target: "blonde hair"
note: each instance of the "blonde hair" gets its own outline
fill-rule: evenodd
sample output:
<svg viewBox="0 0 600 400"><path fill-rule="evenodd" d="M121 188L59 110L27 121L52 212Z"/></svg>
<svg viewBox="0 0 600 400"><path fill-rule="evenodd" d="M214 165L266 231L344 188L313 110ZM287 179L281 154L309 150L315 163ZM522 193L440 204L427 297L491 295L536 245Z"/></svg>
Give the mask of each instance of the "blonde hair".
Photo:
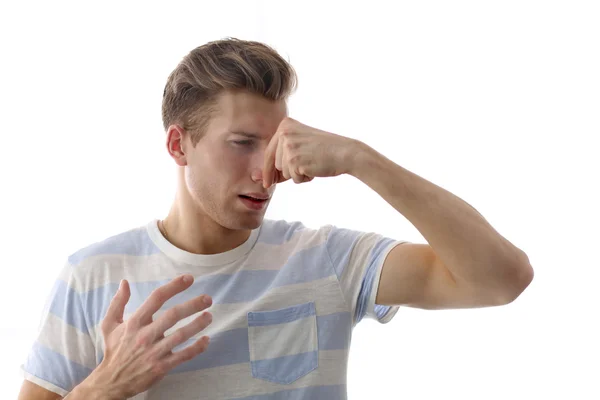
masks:
<svg viewBox="0 0 600 400"><path fill-rule="evenodd" d="M180 124L183 128L192 132L192 142L194 146L204 133L214 111L219 94L232 90L246 90L274 101L287 99L297 88L297 77L294 68L272 48L260 42L240 40L233 37L207 43L194 49L186 55L169 76L163 93L162 110L163 127L166 131L171 124Z"/></svg>

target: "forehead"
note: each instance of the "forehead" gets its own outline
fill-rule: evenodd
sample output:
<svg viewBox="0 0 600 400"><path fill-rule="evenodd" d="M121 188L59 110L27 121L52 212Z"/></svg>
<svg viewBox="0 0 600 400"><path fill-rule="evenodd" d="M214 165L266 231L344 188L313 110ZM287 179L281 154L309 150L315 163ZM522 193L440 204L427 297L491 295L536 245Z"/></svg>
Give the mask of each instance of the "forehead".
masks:
<svg viewBox="0 0 600 400"><path fill-rule="evenodd" d="M239 91L241 92L226 92L220 95L218 99L216 112L213 118L213 127L225 131L248 131L248 133L253 133L265 135L269 135L274 133L282 119L286 117L287 113L287 106L284 100L277 101L273 101L252 93Z"/></svg>

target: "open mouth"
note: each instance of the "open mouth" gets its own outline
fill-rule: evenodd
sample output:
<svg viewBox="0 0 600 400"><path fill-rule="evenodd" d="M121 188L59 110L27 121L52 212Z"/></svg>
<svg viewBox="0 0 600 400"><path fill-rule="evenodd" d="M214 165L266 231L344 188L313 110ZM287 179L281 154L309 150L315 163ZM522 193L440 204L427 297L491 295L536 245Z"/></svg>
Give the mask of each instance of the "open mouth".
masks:
<svg viewBox="0 0 600 400"><path fill-rule="evenodd" d="M261 204L267 201L269 199L260 199L245 195L241 195L239 196L243 199L245 199L257 204Z"/></svg>

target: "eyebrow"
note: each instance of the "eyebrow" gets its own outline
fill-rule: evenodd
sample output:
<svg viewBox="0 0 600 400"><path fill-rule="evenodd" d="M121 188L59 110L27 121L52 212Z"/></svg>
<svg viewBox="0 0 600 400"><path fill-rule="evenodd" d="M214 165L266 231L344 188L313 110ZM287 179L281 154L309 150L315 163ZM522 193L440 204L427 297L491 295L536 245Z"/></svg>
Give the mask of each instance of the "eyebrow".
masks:
<svg viewBox="0 0 600 400"><path fill-rule="evenodd" d="M245 132L231 131L230 132L230 133L240 135L245 137L257 139L261 139L261 136L257 134Z"/></svg>

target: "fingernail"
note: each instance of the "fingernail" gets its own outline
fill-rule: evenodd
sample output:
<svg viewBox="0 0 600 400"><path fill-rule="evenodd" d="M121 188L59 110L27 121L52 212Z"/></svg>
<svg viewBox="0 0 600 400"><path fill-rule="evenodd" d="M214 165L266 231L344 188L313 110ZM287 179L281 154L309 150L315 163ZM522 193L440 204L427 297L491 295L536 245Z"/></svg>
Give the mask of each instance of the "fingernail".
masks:
<svg viewBox="0 0 600 400"><path fill-rule="evenodd" d="M187 284L191 282L192 282L193 278L189 275L185 275L183 279L183 282Z"/></svg>
<svg viewBox="0 0 600 400"><path fill-rule="evenodd" d="M212 300L210 297L206 296L205 296L203 300L203 301L206 305L210 305Z"/></svg>

